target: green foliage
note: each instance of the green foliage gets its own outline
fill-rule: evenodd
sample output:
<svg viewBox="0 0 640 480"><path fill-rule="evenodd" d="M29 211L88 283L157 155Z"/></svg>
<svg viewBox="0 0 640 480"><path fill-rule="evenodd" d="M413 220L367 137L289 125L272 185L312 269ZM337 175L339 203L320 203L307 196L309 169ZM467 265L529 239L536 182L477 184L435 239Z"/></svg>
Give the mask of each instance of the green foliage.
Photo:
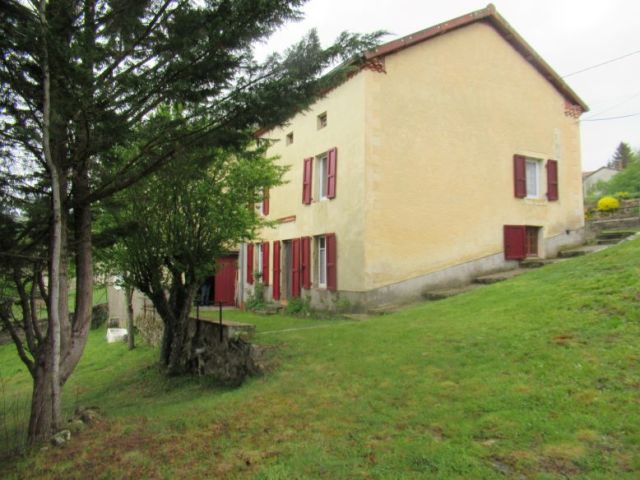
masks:
<svg viewBox="0 0 640 480"><path fill-rule="evenodd" d="M614 195L619 192L626 192L629 196L634 198L640 196L640 161L637 155L634 155L627 163L626 168L618 173L607 182L599 182L597 185L597 189L604 194L610 195Z"/></svg>
<svg viewBox="0 0 640 480"><path fill-rule="evenodd" d="M309 299L300 297L296 297L298 298L293 298L288 301L285 311L287 314L305 317L310 317L313 313L310 303Z"/></svg>
<svg viewBox="0 0 640 480"><path fill-rule="evenodd" d="M597 211L611 211L616 210L620 208L620 203L618 199L614 197L610 196L606 196L599 199L597 203Z"/></svg>
<svg viewBox="0 0 640 480"><path fill-rule="evenodd" d="M620 192L616 192L613 196L619 200L624 200L632 198L631 194L629 192L621 191Z"/></svg>
<svg viewBox="0 0 640 480"><path fill-rule="evenodd" d="M165 378L155 366L157 352L145 346L128 353L125 344L106 344L100 331L91 333L85 355L69 385L64 404L69 412L75 405L100 405L108 420L88 434L74 437L71 448L35 452L0 474L9 478L127 477L172 478L210 477L235 478L355 478L367 475L373 478L584 478L637 480L640 455L640 413L637 402L640 377L638 366L640 241L631 241L601 252L534 270L509 281L483 287L451 299L416 305L392 314L360 321L322 320L281 315L264 316L225 309L225 319L256 324L256 341L266 346L276 364L271 372L234 390L217 386L202 378ZM0 347L0 362L10 398L29 391L30 379L10 345Z"/></svg>
<svg viewBox="0 0 640 480"><path fill-rule="evenodd" d="M628 144L622 141L618 146L611 160L609 161L608 166L619 170L623 170L627 168L632 162L636 161L637 157L636 155Z"/></svg>
<svg viewBox="0 0 640 480"><path fill-rule="evenodd" d="M257 311L265 307L265 286L262 280L262 274L258 272L254 272L254 278L253 291L246 303L246 308L251 311Z"/></svg>

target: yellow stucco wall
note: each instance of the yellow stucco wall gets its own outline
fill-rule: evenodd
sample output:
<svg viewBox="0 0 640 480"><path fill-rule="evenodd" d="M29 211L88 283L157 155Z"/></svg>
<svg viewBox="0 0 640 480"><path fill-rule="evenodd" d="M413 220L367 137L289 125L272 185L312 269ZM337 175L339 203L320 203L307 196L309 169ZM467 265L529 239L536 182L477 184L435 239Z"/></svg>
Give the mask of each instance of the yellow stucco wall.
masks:
<svg viewBox="0 0 640 480"><path fill-rule="evenodd" d="M565 229L580 229L583 225L579 131L576 119L565 116L565 99L491 27L483 23L476 23L385 57L387 74L366 71L358 80L365 79L366 149L364 291L444 269L455 264L499 253L503 250L503 224L543 226L544 239L565 234ZM513 154L557 160L559 173L559 202L514 198ZM541 191L546 194L546 170L542 168Z"/></svg>
<svg viewBox="0 0 640 480"><path fill-rule="evenodd" d="M324 98L314 104L310 110L296 115L288 126L267 132L264 137L279 140L269 149L269 154L280 156L278 163L290 167L285 176L285 184L270 191L270 210L268 218L274 220L292 216L296 217L295 221L281 224L272 229L264 229L260 238L265 241L281 240L332 233L336 233L338 258L337 283L339 290L361 291L364 284L364 252L363 248L364 226L364 94L364 76L360 74L333 90ZM334 147L338 148L336 199L314 200L309 206L302 203L303 160L321 154ZM317 115L327 111L327 126L321 129L317 128ZM314 157L313 190L315 198L317 177ZM293 144L287 145L286 137L292 131L294 136Z"/></svg>

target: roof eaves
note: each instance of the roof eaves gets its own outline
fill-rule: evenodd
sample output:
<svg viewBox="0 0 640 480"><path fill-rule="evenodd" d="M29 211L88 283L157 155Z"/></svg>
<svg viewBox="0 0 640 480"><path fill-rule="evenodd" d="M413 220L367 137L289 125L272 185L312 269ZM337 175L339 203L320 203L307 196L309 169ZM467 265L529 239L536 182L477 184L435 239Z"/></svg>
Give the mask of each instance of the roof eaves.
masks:
<svg viewBox="0 0 640 480"><path fill-rule="evenodd" d="M493 4L489 4L486 8L472 12L467 14L381 45L369 51L364 54L365 59L369 60L402 50L416 44L454 30L479 21L487 21L500 33L503 38L548 81L568 100L577 105L586 113L589 109L586 104L568 85L513 28L497 11Z"/></svg>

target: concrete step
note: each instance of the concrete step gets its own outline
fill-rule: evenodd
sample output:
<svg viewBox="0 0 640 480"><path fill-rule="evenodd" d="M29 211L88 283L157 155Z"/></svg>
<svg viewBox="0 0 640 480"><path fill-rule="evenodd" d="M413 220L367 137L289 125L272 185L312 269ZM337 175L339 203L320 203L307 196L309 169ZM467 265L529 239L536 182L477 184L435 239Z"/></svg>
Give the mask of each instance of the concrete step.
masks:
<svg viewBox="0 0 640 480"><path fill-rule="evenodd" d="M382 315L394 313L400 310L403 306L396 304L384 304L375 307L369 308L366 312L367 315Z"/></svg>
<svg viewBox="0 0 640 480"><path fill-rule="evenodd" d="M588 253L585 249L570 249L572 250L567 250L561 251L558 253L558 257L563 258L572 258L580 256L582 256Z"/></svg>
<svg viewBox="0 0 640 480"><path fill-rule="evenodd" d="M620 242L622 240L621 239L601 238L597 238L596 241L597 245L614 245Z"/></svg>
<svg viewBox="0 0 640 480"><path fill-rule="evenodd" d="M478 284L470 284L462 286L451 288L429 290L422 293L423 298L430 301L434 301L441 300L455 296L475 289L481 286Z"/></svg>
<svg viewBox="0 0 640 480"><path fill-rule="evenodd" d="M525 272L527 270L518 268L518 269L510 270L491 274L478 277L472 280L475 284L491 284L507 280L515 277Z"/></svg>
<svg viewBox="0 0 640 480"><path fill-rule="evenodd" d="M603 231L598 234L598 239L623 239L635 234L637 232L630 230L615 230L611 231Z"/></svg>
<svg viewBox="0 0 640 480"><path fill-rule="evenodd" d="M555 263L555 260L551 259L528 258L519 262L520 268L539 268L549 264Z"/></svg>

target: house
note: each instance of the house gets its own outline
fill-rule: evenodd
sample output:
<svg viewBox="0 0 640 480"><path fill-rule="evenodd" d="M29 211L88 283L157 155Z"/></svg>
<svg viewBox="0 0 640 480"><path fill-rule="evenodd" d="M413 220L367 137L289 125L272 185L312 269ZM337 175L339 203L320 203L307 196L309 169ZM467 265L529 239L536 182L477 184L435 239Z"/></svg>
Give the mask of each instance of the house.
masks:
<svg viewBox="0 0 640 480"><path fill-rule="evenodd" d="M291 118L287 126L262 133L264 138L276 140L268 152L289 168L285 184L270 191L264 214L277 225L263 230L258 242L240 248L238 292L242 301L252 293L255 271L261 274L268 300L284 302L301 295L317 306L330 308L339 302L361 306L372 306L418 298L426 288L462 283L479 274L504 269L529 256L551 257L564 247L582 242L584 224L578 118L588 107L498 13L492 4L482 9L377 47L365 54L366 63L362 69L311 107Z"/></svg>
<svg viewBox="0 0 640 480"><path fill-rule="evenodd" d="M606 166L603 166L594 171L588 172L583 172L582 177L583 192L584 196L586 196L592 193L597 194L598 192L595 188L598 182L602 181L604 182L608 181L616 175L620 171Z"/></svg>

